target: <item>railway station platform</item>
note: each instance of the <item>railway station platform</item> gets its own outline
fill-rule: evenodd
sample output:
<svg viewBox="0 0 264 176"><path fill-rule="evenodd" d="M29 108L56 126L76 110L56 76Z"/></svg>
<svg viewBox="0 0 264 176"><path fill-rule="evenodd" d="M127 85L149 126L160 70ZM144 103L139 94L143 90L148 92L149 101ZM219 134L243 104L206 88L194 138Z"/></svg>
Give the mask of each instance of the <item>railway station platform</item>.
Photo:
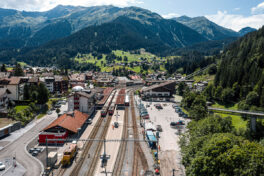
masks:
<svg viewBox="0 0 264 176"><path fill-rule="evenodd" d="M92 124L89 124L85 130L82 134L80 138L82 140L88 139L90 134L98 120L101 116L101 111L97 111L92 121ZM82 141L78 141L77 144L78 148L81 149L82 149L84 145L87 141L86 142Z"/></svg>
<svg viewBox="0 0 264 176"><path fill-rule="evenodd" d="M106 136L106 140L121 140L122 138L123 131L124 127L124 121L125 111L123 110L115 110L114 114L113 114L111 122ZM116 141L118 142L106 142L106 155L110 155L110 158L107 162L106 171L109 172L108 175L112 175L111 172L113 172L113 171L118 154L121 143L121 142ZM101 158L97 163L94 175L99 176L105 176L105 172L104 174L105 169L103 168L101 168ZM118 122L119 125L118 128L113 128L114 122ZM103 155L104 148L102 146L101 155ZM117 113L118 111L118 115L117 117Z"/></svg>

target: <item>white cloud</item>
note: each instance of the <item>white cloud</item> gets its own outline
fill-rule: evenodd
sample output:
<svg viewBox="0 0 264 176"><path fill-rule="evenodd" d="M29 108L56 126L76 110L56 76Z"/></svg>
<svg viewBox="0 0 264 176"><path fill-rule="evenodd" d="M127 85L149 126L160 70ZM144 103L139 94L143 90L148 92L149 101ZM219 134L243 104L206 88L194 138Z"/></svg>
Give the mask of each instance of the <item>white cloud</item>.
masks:
<svg viewBox="0 0 264 176"><path fill-rule="evenodd" d="M43 11L51 9L60 4L63 5L85 6L89 6L106 5L112 5L122 7L144 3L140 0L1 0L0 3L0 7L2 8L6 8L22 10L33 11Z"/></svg>
<svg viewBox="0 0 264 176"><path fill-rule="evenodd" d="M212 21L218 24L227 28L234 29L232 30L238 31L242 28L247 27L252 27L257 29L263 26L264 24L264 14L258 14L246 17L242 15L228 14L227 11L218 11L217 14L210 15L206 15L207 18Z"/></svg>
<svg viewBox="0 0 264 176"><path fill-rule="evenodd" d="M239 11L240 10L239 6L238 8L234 8L234 11Z"/></svg>
<svg viewBox="0 0 264 176"><path fill-rule="evenodd" d="M168 19L176 17L179 17L181 15L174 13L168 13L170 14L162 15L162 17Z"/></svg>
<svg viewBox="0 0 264 176"><path fill-rule="evenodd" d="M264 2L263 2L259 4L255 7L251 8L251 13L254 14L263 14L264 12Z"/></svg>

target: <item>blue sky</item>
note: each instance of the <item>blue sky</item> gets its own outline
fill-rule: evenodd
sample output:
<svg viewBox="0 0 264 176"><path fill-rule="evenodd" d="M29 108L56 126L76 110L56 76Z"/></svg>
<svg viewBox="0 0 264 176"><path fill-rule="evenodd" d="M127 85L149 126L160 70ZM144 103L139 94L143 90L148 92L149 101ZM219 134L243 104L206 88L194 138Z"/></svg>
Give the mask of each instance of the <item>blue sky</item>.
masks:
<svg viewBox="0 0 264 176"><path fill-rule="evenodd" d="M226 11L230 13L244 15L246 16L251 15L251 7L255 7L259 4L264 1L256 0L143 0L141 1L145 3L140 4L141 7L147 8L158 13L163 14L175 13L181 15L185 15L194 17L195 16L202 16L210 14L214 14L218 11Z"/></svg>
<svg viewBox="0 0 264 176"><path fill-rule="evenodd" d="M34 11L43 11L48 10L60 4L65 5L79 5L84 6L107 5L113 5L121 7L130 6L138 6L143 8L148 9L161 15L166 18L176 17L177 16L186 15L191 17L200 16L205 16L212 21L218 24L223 26L237 31L242 28L248 26L256 28L260 28L264 23L264 0L0 0L0 8L8 8L21 10Z"/></svg>

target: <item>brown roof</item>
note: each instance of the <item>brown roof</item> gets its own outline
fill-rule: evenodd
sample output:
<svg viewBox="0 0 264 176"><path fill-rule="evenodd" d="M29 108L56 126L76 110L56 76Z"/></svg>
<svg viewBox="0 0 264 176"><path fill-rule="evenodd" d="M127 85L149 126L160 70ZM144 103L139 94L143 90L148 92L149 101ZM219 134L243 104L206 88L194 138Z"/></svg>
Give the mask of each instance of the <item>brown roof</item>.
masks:
<svg viewBox="0 0 264 176"><path fill-rule="evenodd" d="M174 83L176 83L176 81L168 81L160 84L156 84L142 89L142 92L147 91L161 87Z"/></svg>
<svg viewBox="0 0 264 176"><path fill-rule="evenodd" d="M88 119L89 115L76 110L75 109L73 116L68 113L66 113L62 115L51 123L51 124L44 129L44 131L54 127L59 126L72 132L76 133L78 132L78 128L81 128L87 119Z"/></svg>
<svg viewBox="0 0 264 176"><path fill-rule="evenodd" d="M73 81L85 81L85 74L81 74L75 73L77 74L73 74L69 76L70 80Z"/></svg>
<svg viewBox="0 0 264 176"><path fill-rule="evenodd" d="M101 104L101 105L105 104L106 100L107 100L111 93L114 89L113 87L109 87L103 90L105 91L103 92L104 96L103 99L97 104Z"/></svg>
<svg viewBox="0 0 264 176"><path fill-rule="evenodd" d="M62 80L62 76L60 76L56 75L55 77L54 75L55 81L56 82L61 82Z"/></svg>
<svg viewBox="0 0 264 176"><path fill-rule="evenodd" d="M125 89L121 89L119 92L116 102L116 104L121 105L123 105L125 100Z"/></svg>
<svg viewBox="0 0 264 176"><path fill-rule="evenodd" d="M30 78L28 82L31 83L38 83L39 79L38 77L33 77L31 78Z"/></svg>
<svg viewBox="0 0 264 176"><path fill-rule="evenodd" d="M16 85L20 83L21 78L19 77L12 77L8 80L10 80L9 85Z"/></svg>

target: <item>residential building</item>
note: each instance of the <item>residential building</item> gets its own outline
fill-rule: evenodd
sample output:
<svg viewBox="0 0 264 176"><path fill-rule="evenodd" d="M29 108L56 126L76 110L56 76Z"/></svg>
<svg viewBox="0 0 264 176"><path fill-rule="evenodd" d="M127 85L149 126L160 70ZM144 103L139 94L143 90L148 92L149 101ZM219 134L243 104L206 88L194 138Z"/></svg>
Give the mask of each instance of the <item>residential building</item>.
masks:
<svg viewBox="0 0 264 176"><path fill-rule="evenodd" d="M0 82L0 88L4 88L8 89L10 93L7 95L10 100L18 101L19 100L23 100L24 88L25 83L23 83L22 79L19 77L12 77L8 79L7 78L5 79L1 79Z"/></svg>
<svg viewBox="0 0 264 176"><path fill-rule="evenodd" d="M0 113L7 113L7 109L9 101L8 95L12 93L6 88L0 88Z"/></svg>
<svg viewBox="0 0 264 176"><path fill-rule="evenodd" d="M55 80L54 77L44 77L44 82L46 87L50 93L53 93L54 91L54 84Z"/></svg>
<svg viewBox="0 0 264 176"><path fill-rule="evenodd" d="M39 82L39 77L31 77L28 81L29 86L30 85L34 85L37 86Z"/></svg>
<svg viewBox="0 0 264 176"><path fill-rule="evenodd" d="M54 82L54 92L60 94L68 91L68 82L69 84L68 77L66 76L61 76L55 75L57 76L54 76L55 81Z"/></svg>
<svg viewBox="0 0 264 176"><path fill-rule="evenodd" d="M78 110L78 111L89 114L89 115L93 114L95 109L95 105L96 97L95 98L96 91L93 89L91 89L87 90L80 86L77 86L72 89L74 91L69 95L68 100L68 111Z"/></svg>

